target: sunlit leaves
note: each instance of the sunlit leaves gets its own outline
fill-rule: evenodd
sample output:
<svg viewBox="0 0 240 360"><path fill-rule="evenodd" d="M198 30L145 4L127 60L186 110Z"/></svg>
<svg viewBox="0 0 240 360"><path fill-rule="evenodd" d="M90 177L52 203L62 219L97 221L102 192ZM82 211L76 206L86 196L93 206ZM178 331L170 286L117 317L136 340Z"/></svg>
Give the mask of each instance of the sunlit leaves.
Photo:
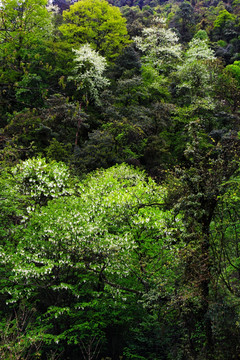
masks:
<svg viewBox="0 0 240 360"><path fill-rule="evenodd" d="M48 204L31 212L25 226L20 228L15 237L18 244L15 253L9 253L7 249L2 248L0 254L1 265L8 269L7 280L1 283L1 291L7 298L7 304L14 304L22 300L34 303L38 299L46 305L45 312L41 314L41 322L45 327L44 342L60 342L66 339L68 343L78 343L95 335L102 339L102 332L114 315L121 314L131 302L142 296L153 287L159 291L159 295L164 297L172 293L175 280L174 269L179 266L179 247L173 247L174 238L179 219L174 218L170 211L163 211L163 201L166 191L143 173L125 165L116 166L107 170L103 170L88 176L81 186L81 192L76 196L63 180L69 183L69 172L63 164L54 162L47 164L44 159L31 159L17 166L13 172L17 182L17 188L40 204ZM63 329L57 334L51 332L51 323L57 324ZM43 195L46 200L41 203ZM72 326L66 327L65 322Z"/></svg>
<svg viewBox="0 0 240 360"><path fill-rule="evenodd" d="M43 40L49 38L51 31L51 26L50 15L46 9L47 0L25 0L21 1L11 0L1 0L0 15L0 40L1 58L4 58L8 63L17 65L17 70L27 67L27 61L29 60L32 49ZM37 54L36 53L32 57Z"/></svg>
<svg viewBox="0 0 240 360"><path fill-rule="evenodd" d="M215 220L212 224L211 229L214 253L216 257L216 262L219 274L221 285L227 293L230 298L234 301L239 298L240 291L239 286L238 276L240 269L240 264L239 241L240 231L239 218L240 214L239 210L240 192L240 182L239 175L229 178L229 181L223 183L222 187L225 191L223 195L219 196L219 205L216 212L216 216Z"/></svg>
<svg viewBox="0 0 240 360"><path fill-rule="evenodd" d="M64 11L63 16L65 23L58 28L66 38L78 47L81 44L90 43L91 46L109 59L114 59L129 42L126 26L126 20L123 18L119 9L111 5L106 0L83 0L72 5L68 11Z"/></svg>
<svg viewBox="0 0 240 360"><path fill-rule="evenodd" d="M15 44L19 46L19 50L21 46L25 47L28 42L33 40L36 41L43 36L48 37L50 28L50 15L47 10L46 6L47 4L47 0L24 0L20 1L12 0L2 0L0 7L0 23L1 27L0 34L0 43L5 43L12 42L11 46Z"/></svg>
<svg viewBox="0 0 240 360"><path fill-rule="evenodd" d="M167 278L177 264L178 248L173 246L175 228L179 226L169 211L165 213L162 208L165 189L158 186L150 179L146 179L144 174L126 166L121 165L88 177L83 186L80 197L71 196L62 198L49 202L47 206L33 214L26 229L19 236L19 243L16 255L12 258L14 279L20 283L26 280L29 285L27 289L20 289L16 292L10 292L12 296L31 297L31 292L35 293L37 283L40 288L50 282L52 291L59 291L64 289L71 293L73 297L78 296L76 290L73 286L77 277L83 283L90 277L96 278L101 275L102 280L105 285L113 283L113 287L126 288L130 291L144 292L152 282L164 284L170 288L174 278L167 284L161 277ZM34 176L28 177L23 168L23 177L29 180ZM166 230L168 222L172 221L171 229ZM75 275L69 278L65 270Z"/></svg>
<svg viewBox="0 0 240 360"><path fill-rule="evenodd" d="M240 86L240 61L235 61L233 64L229 65L226 66L225 71L226 73L230 73L233 77L234 78L237 80L238 86L239 88Z"/></svg>

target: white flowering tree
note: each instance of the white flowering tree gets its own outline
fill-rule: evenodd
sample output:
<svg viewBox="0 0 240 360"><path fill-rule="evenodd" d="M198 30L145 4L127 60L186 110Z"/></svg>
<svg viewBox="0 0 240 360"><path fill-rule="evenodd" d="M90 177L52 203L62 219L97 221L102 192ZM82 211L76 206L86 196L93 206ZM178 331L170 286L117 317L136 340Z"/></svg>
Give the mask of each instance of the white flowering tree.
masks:
<svg viewBox="0 0 240 360"><path fill-rule="evenodd" d="M80 93L84 102L87 106L90 100L99 105L100 103L100 93L105 87L109 85L109 80L104 76L104 72L107 66L107 61L103 56L99 55L97 51L93 50L89 44L84 44L86 45L81 46L79 50L73 50L76 56L75 61L76 64L73 71L73 76L69 76L68 79L70 81L74 81L77 87L77 89Z"/></svg>
<svg viewBox="0 0 240 360"><path fill-rule="evenodd" d="M15 291L14 288L19 286L23 288L27 285L27 275L21 283L17 282L13 274L14 263L18 257L16 250L20 244L18 244L18 234L23 237L24 229L27 225L29 220L34 212L39 206L46 205L49 200L60 197L67 197L78 192L75 179L71 175L69 170L65 164L53 161L48 164L44 158L37 159L33 158L22 162L11 169L7 169L1 172L0 181L0 201L1 205L0 226L0 286L1 308L5 313L1 312L0 331L0 357L5 359L9 358L20 359L32 358L33 352L39 353L42 343L42 335L44 329L32 326L37 314L34 307L34 299L32 304L26 304L24 296L13 310L7 304L10 292ZM28 270L25 268L25 276ZM6 301L5 305L2 304Z"/></svg>
<svg viewBox="0 0 240 360"><path fill-rule="evenodd" d="M181 59L182 53L181 46L178 41L179 41L178 37L174 31L170 29L166 29L164 23L162 19L157 18L154 25L151 27L143 29L141 38L140 36L134 38L136 45L143 53L143 57L142 59L145 64L151 64L153 67L158 69L160 73L163 73L167 75L169 71L173 70L177 65Z"/></svg>
<svg viewBox="0 0 240 360"><path fill-rule="evenodd" d="M189 44L189 47L185 54L183 63L179 66L176 74L179 82L177 86L178 94L183 96L184 102L194 104L199 107L200 106L207 109L214 109L215 105L212 97L214 80L215 76L213 66L211 69L211 64L213 64L216 59L214 51L210 48L208 38L202 39L196 35Z"/></svg>
<svg viewBox="0 0 240 360"><path fill-rule="evenodd" d="M33 158L22 162L17 165L11 171L15 181L15 189L19 191L20 194L27 196L29 202L34 208L36 204L45 205L49 200L63 196L69 196L74 194L74 182L68 167L63 163L52 161L48 163L45 158Z"/></svg>
<svg viewBox="0 0 240 360"><path fill-rule="evenodd" d="M134 38L135 43L137 47L142 53L141 62L142 60L142 75L144 86L152 98L156 95L160 98L169 98L170 75L177 67L177 66L181 61L182 52L181 45L178 41L179 41L178 37L174 31L170 29L166 29L165 23L163 19L157 18L156 17L154 25L148 28L144 28L142 31L142 35Z"/></svg>
<svg viewBox="0 0 240 360"><path fill-rule="evenodd" d="M44 342L75 345L79 345L84 356L85 349L97 350L98 344L104 343L104 331L110 326L116 325L124 328L132 319L141 306L138 300L151 290L156 291L155 298L165 301L172 293L179 263L178 253L180 246L172 246L176 226L179 226L170 211L162 211L162 205L165 189L156 185L154 181L146 178L144 174L125 165L120 165L90 176L83 183L80 196L62 197L49 201L48 205L33 214L26 228L17 235L18 246L14 254L7 255L2 248L0 255L1 266L10 268L9 279L2 290L8 297L8 303L16 304L24 300L36 308L41 326L45 329Z"/></svg>

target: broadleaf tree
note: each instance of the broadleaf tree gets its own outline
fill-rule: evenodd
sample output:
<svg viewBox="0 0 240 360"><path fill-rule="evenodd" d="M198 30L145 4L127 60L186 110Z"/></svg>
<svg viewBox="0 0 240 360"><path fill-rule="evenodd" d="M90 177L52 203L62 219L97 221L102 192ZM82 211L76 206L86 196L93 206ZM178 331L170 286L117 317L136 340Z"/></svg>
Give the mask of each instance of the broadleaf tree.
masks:
<svg viewBox="0 0 240 360"><path fill-rule="evenodd" d="M108 60L112 60L118 56L123 48L129 43L129 39L126 26L126 21L121 14L119 8L111 5L105 0L83 0L77 2L70 6L70 9L63 12L64 23L59 28L64 37L78 48L80 43L81 44L89 43L95 50L99 51L101 55L105 56Z"/></svg>
<svg viewBox="0 0 240 360"><path fill-rule="evenodd" d="M7 263L9 280L4 282L1 292L7 294L7 302L12 303L13 308L17 308L19 303L26 302L37 310L38 318L33 326L38 327L38 320L45 331L42 337L46 349L48 343L59 343L59 347L65 344L80 347L82 354L86 345L96 347L98 342L103 346L107 340L105 336L109 328L121 326L126 332L126 325L133 321L134 314L143 310L141 303L151 308L154 303L169 301L174 292L174 284L178 277L176 270L179 266L179 250L182 244L172 247L174 235L181 222L180 217L174 218L170 211L163 211L163 198L166 190L156 185L153 180L145 178L144 174L125 165L121 165L91 175L83 182L80 196L63 197L48 202L48 205L34 212L25 227L16 234L18 245L15 254L7 254L7 249L1 248L1 266ZM166 227L171 223L167 232ZM135 303L135 310L131 307Z"/></svg>
<svg viewBox="0 0 240 360"><path fill-rule="evenodd" d="M69 76L67 80L73 80L77 86L77 90L82 94L82 99L87 106L90 100L91 100L97 104L100 104L100 91L110 84L109 80L104 76L104 72L106 68L107 64L106 59L97 52L91 48L90 44L86 44L81 46L79 50L73 50L75 54L75 66L73 70L73 76Z"/></svg>
<svg viewBox="0 0 240 360"><path fill-rule="evenodd" d="M154 25L148 28L143 28L142 35L134 38L137 48L142 51L143 55L142 59L145 64L150 64L160 72L160 74L167 74L171 71L176 68L177 64L181 61L182 53L181 45L179 41L178 37L174 31L170 29L167 29L164 20L156 17Z"/></svg>
<svg viewBox="0 0 240 360"><path fill-rule="evenodd" d="M15 94L16 91L30 91L31 83L26 83L18 84L23 78L27 79L29 72L41 83L41 79L40 74L36 74L36 69L43 68L44 66L40 59L39 48L50 35L52 30L51 19L51 15L46 8L47 0L23 0L19 1L15 0L3 0L0 4L0 70L1 102L10 108L12 103L21 103L24 107L24 98L16 99ZM35 94L35 98L40 99L39 92L41 91L40 86ZM29 107L33 102L33 96L30 101L25 101ZM33 85L33 92L35 91Z"/></svg>

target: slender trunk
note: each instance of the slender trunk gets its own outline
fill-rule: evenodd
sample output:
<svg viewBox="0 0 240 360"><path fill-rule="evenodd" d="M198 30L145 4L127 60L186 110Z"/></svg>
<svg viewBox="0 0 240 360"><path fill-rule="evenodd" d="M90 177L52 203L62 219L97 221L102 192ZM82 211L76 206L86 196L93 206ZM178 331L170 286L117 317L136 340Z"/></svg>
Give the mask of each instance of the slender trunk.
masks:
<svg viewBox="0 0 240 360"><path fill-rule="evenodd" d="M210 226L217 203L216 196L210 200L206 201L204 208L206 209L205 213L207 214L202 220L203 228L202 226L203 240L201 247L202 265L202 277L200 283L200 287L202 302L202 314L204 318L204 327L206 340L205 349L206 359L209 360L213 359L214 343L213 338L212 325L212 321L209 313L210 297L211 274L210 245Z"/></svg>
<svg viewBox="0 0 240 360"><path fill-rule="evenodd" d="M81 104L80 102L79 109L79 117L77 126L77 130L75 138L75 146L79 145L78 144L78 140L79 132L81 125L82 121L81 114Z"/></svg>
<svg viewBox="0 0 240 360"><path fill-rule="evenodd" d="M214 350L213 344L212 321L210 317L209 312L210 296L209 296L211 277L211 268L209 252L210 249L209 238L207 234L205 238L201 248L202 252L203 264L203 270L202 279L200 283L200 287L202 304L201 312L204 319L204 328L206 340L205 347L205 352L207 360L213 359L213 348Z"/></svg>

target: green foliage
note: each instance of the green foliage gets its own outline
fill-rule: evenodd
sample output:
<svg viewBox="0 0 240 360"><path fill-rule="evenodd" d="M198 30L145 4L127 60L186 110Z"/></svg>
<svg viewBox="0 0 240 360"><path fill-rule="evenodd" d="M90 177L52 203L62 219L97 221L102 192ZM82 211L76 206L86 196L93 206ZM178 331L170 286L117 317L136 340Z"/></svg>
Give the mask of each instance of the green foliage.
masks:
<svg viewBox="0 0 240 360"><path fill-rule="evenodd" d="M236 279L236 274L239 270L238 238L240 229L238 221L239 211L238 203L239 199L239 176L237 175L232 177L229 181L223 183L223 187L225 191L224 194L219 197L220 201L219 207L216 216L216 220L212 225L212 233L214 237L216 247L219 246L219 241L221 242L223 254L219 254L221 261L219 264L220 272L220 280L228 293L230 298L234 303L234 298L237 296L239 291Z"/></svg>
<svg viewBox="0 0 240 360"><path fill-rule="evenodd" d="M155 67L151 64L147 64L142 66L142 75L144 86L147 88L149 96L153 99L155 98L158 99L160 97L164 99L168 99L170 98L169 89L169 83L167 78L161 75L159 75L159 73Z"/></svg>
<svg viewBox="0 0 240 360"><path fill-rule="evenodd" d="M54 138L50 143L47 149L46 150L46 158L49 160L54 160L59 162L61 161L70 162L72 153L71 150L72 147L71 144L66 144L61 143Z"/></svg>
<svg viewBox="0 0 240 360"><path fill-rule="evenodd" d="M15 186L15 182L13 177L9 171L4 171L1 168L0 187L0 195L1 207L0 224L1 222L0 231L0 246L12 240L13 233L15 228L19 223L24 212L23 211L24 197L19 194Z"/></svg>
<svg viewBox="0 0 240 360"><path fill-rule="evenodd" d="M0 141L0 319L0 358L11 360L138 359L151 360L223 360L239 358L240 321L239 302L240 251L239 246L239 108L240 100L239 73L240 35L238 1L222 2L207 1L171 2L112 0L110 5L106 0L82 0L70 6L69 1L55 0L62 10L58 13L43 0L3 1L0 6L0 114L1 120ZM151 178L137 168L146 169ZM135 42L130 43L127 30ZM91 170L106 168L87 175ZM81 175L81 182L72 173ZM135 168L122 163L134 164Z"/></svg>
<svg viewBox="0 0 240 360"><path fill-rule="evenodd" d="M45 135L43 139L40 129L42 125L41 120L38 114L35 110L26 110L19 112L15 112L8 116L8 125L3 129L3 133L6 138L11 140L10 144L17 150L16 159L23 159L32 155L34 150L36 151L35 145L39 148L43 147L44 142L48 141L48 137L45 132Z"/></svg>
<svg viewBox="0 0 240 360"><path fill-rule="evenodd" d="M213 24L213 35L215 39L221 40L225 40L228 42L232 39L236 37L237 37L238 32L237 31L237 17L233 14L229 13L226 9L220 11L216 19Z"/></svg>
<svg viewBox="0 0 240 360"><path fill-rule="evenodd" d="M15 0L1 0L0 17L0 22L1 26L0 37L1 48L3 52L2 55L6 52L10 56L10 50L15 50L18 54L11 54L14 56L19 56L23 59L28 47L39 42L44 38L49 37L50 33L49 32L51 28L50 19L50 15L46 9L47 1L43 0L36 1L34 0L25 0L18 2Z"/></svg>
<svg viewBox="0 0 240 360"><path fill-rule="evenodd" d="M92 132L88 134L88 139L81 148L75 148L74 154L76 167L80 168L80 172L88 173L88 172L99 168L106 168L115 164L118 158L118 154L116 154L114 137L107 131L102 130L104 129L99 129Z"/></svg>
<svg viewBox="0 0 240 360"><path fill-rule="evenodd" d="M239 99L240 90L238 84L237 80L233 77L230 71L225 70L223 73L219 74L218 80L215 86L215 93L218 98L222 101L224 97L225 105L225 107L229 113L234 115L238 110L240 102ZM232 127L232 122L231 125Z"/></svg>
<svg viewBox="0 0 240 360"><path fill-rule="evenodd" d="M171 202L175 201L175 208L177 212L181 211L185 225L185 229L182 235L187 245L183 252L183 256L185 267L185 278L183 310L183 320L186 326L190 331L190 338L194 334L196 340L195 345L192 345L191 350L192 354L197 351L202 347L206 352L205 358L209 356L215 358L218 347L212 347L213 342L217 343L213 329L214 321L212 314L212 305L221 304L222 299L218 297L214 290L215 284L210 274L213 274L218 262L222 247L217 247L210 229L214 229L214 222L219 202L219 196L223 190L221 185L223 181L230 178L238 168L238 159L237 150L239 146L239 139L235 136L231 137L230 134L226 134L217 142L214 141L210 142L210 138L204 132L199 121L198 122L190 123L188 127L188 133L189 141L186 147L185 154L188 160L188 168L181 170L176 169L179 178L174 182L175 194L179 200L170 193L172 197ZM199 333L199 325L202 330ZM188 321L190 318L195 320Z"/></svg>
<svg viewBox="0 0 240 360"><path fill-rule="evenodd" d="M3 79L9 79L9 74L11 80L17 79L17 71L28 71L30 65L28 61L32 60L36 54L35 49L44 39L49 37L51 30L50 15L46 8L47 0L42 0L38 1L32 0L24 0L19 3L15 0L7 1L3 0L0 10L0 34L1 62L5 62L1 73Z"/></svg>
<svg viewBox="0 0 240 360"><path fill-rule="evenodd" d="M81 189L80 197L71 196L49 201L47 206L32 214L25 229L19 232L16 253L8 255L15 281L18 286L7 284L7 290L10 297L9 301L14 302L24 299L33 304L35 298L41 301L35 305L39 312L43 303L45 309L41 316L42 327L47 326L42 336L43 342L53 341L79 345L95 336L96 340L103 341L104 330L117 321L123 324L132 320L133 313L126 313L126 305L134 302L138 309L137 300L153 286L158 290L157 298L164 299L172 293L175 280L174 270L178 265L178 249L171 246L175 230L180 224L180 219L173 219L170 212L164 212L161 208L165 189L158 186L150 179L146 179L144 174L129 167L122 165L91 175L85 180ZM32 183L41 183L32 189L44 188L40 194L48 192L48 197L66 195L67 190L56 193L53 182L47 181L51 174L60 181L62 164L47 164L41 160L34 160L25 163L21 171L24 187L24 192L28 193ZM171 229L166 233L165 228L171 217ZM21 286L22 282L27 282L28 286ZM149 298L147 306L152 306ZM58 328L57 332L53 330L53 326ZM5 263L3 255L0 260Z"/></svg>
<svg viewBox="0 0 240 360"><path fill-rule="evenodd" d="M183 99L183 103L187 104L192 103L192 104L200 102L202 103L202 107L207 107L210 109L214 109L214 103L212 98L213 82L212 80L213 76L213 72L211 68L211 64L216 60L213 50L209 48L207 40L202 40L199 38L194 38L189 44L189 48L185 54L185 60L183 64L178 67L178 71L176 74L180 81L180 83L177 87L178 91L178 95L182 95Z"/></svg>
<svg viewBox="0 0 240 360"><path fill-rule="evenodd" d="M194 39L198 39L207 41L208 40L209 40L207 33L205 30L200 30L194 35Z"/></svg>
<svg viewBox="0 0 240 360"><path fill-rule="evenodd" d="M84 0L71 5L69 10L63 12L63 16L65 23L60 26L59 29L63 35L77 47L81 44L89 43L94 49L98 51L109 60L116 58L121 51L129 42L125 22L126 22L118 8L111 5L106 0Z"/></svg>
<svg viewBox="0 0 240 360"><path fill-rule="evenodd" d="M14 318L13 316L6 320L5 319L1 322L0 327L1 331L0 354L3 359L20 359L24 358L31 359L38 359L41 355L40 351L42 344L42 329L32 329L31 327L34 317L35 317L34 310L28 310L26 306L22 305L18 311L19 312L15 312Z"/></svg>
<svg viewBox="0 0 240 360"><path fill-rule="evenodd" d="M186 1L185 1L181 3L180 4L175 14L171 18L171 19L169 23L170 27L176 29L180 35L180 37L181 41L186 43L190 41L195 31L196 18L197 18L196 14L190 2Z"/></svg>
<svg viewBox="0 0 240 360"><path fill-rule="evenodd" d="M47 100L45 109L41 109L41 116L42 122L44 126L50 129L50 135L58 141L64 144L65 146L69 144L73 144L76 137L76 132L80 121L81 128L79 132L82 130L86 130L88 126L86 119L86 115L80 107L78 103L73 103L67 98L61 94L54 94ZM61 161L66 161L66 158L62 158ZM46 144L50 146L50 142Z"/></svg>
<svg viewBox="0 0 240 360"><path fill-rule="evenodd" d="M35 74L25 74L22 78L22 80L17 83L16 97L17 101L21 102L22 103L26 106L31 106L34 102L37 107L43 105L44 90L43 88L42 81L41 77Z"/></svg>
<svg viewBox="0 0 240 360"><path fill-rule="evenodd" d="M224 10L220 11L218 16L214 23L214 27L216 28L220 28L225 26L227 22L228 23L233 23L235 21L236 17L232 14L230 14L227 10Z"/></svg>
<svg viewBox="0 0 240 360"><path fill-rule="evenodd" d="M231 73L233 77L237 80L237 81L240 88L240 61L235 61L232 65L228 65L226 66L225 71Z"/></svg>
<svg viewBox="0 0 240 360"><path fill-rule="evenodd" d="M3 98L7 95L7 104L10 109L14 106L14 110L20 110L27 106L32 107L43 104L43 95L42 91L45 87L41 82L41 75L35 72L45 69L45 64L43 64L39 51L45 42L51 35L51 19L50 14L46 9L47 0L24 0L20 2L13 0L8 1L2 0L0 7L0 92Z"/></svg>

